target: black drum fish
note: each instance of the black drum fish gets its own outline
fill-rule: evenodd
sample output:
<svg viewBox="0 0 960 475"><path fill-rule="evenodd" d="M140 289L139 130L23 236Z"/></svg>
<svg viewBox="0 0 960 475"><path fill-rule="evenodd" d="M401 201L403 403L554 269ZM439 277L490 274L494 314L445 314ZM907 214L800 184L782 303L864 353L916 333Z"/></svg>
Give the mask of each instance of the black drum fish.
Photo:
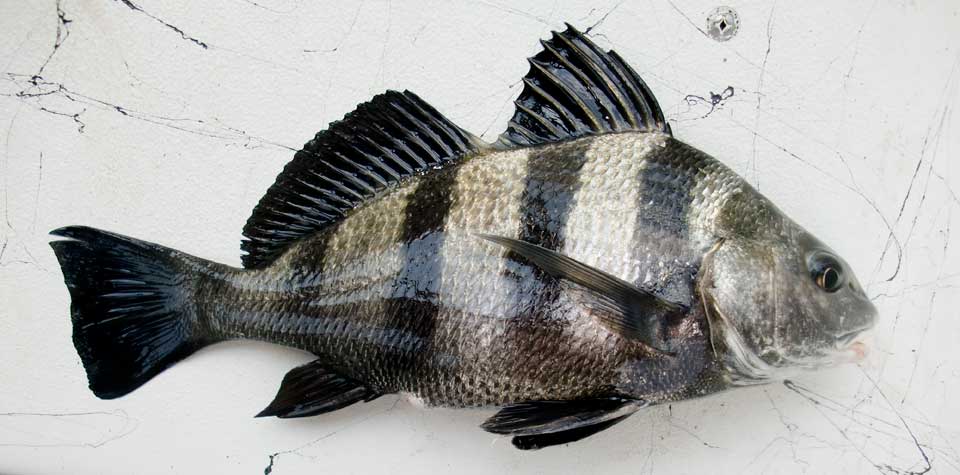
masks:
<svg viewBox="0 0 960 475"><path fill-rule="evenodd" d="M487 143L457 126L412 92L388 91L361 105L305 144L261 199L243 229L243 269L226 266L125 236L77 225L54 230L52 243L72 299L73 340L95 395L107 399L123 396L202 346L231 339L255 339L298 348L316 355L316 359L287 373L276 397L259 415L285 418L317 415L391 393L407 393L432 406L502 408L481 426L489 432L511 435L517 448L530 449L576 441L612 426L645 406L700 396L731 387L767 382L794 368L812 368L858 358L867 348L858 336L873 325L877 314L847 263L718 160L676 139L649 87L617 53L603 51L569 24L533 56L511 121L496 143Z"/></svg>

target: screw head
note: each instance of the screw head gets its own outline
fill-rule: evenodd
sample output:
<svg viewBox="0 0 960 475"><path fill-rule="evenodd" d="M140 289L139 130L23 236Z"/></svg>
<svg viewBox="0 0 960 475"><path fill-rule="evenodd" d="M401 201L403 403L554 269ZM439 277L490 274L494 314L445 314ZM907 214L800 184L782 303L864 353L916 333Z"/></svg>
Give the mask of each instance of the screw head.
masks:
<svg viewBox="0 0 960 475"><path fill-rule="evenodd" d="M737 34L739 27L739 17L736 11L730 7L725 6L721 6L714 9L708 16L706 22L706 33L715 40L721 42L727 41Z"/></svg>

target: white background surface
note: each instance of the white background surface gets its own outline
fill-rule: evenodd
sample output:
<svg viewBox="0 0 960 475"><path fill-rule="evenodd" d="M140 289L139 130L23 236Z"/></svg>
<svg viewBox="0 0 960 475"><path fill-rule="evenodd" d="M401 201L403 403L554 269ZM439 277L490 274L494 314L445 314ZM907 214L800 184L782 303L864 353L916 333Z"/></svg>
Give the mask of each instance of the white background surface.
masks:
<svg viewBox="0 0 960 475"><path fill-rule="evenodd" d="M272 473L544 473L589 471L599 473L907 473L931 466L936 473L960 472L959 241L951 232L960 219L960 124L953 113L960 100L960 4L952 1L730 1L741 17L741 31L729 43L718 43L698 31L715 3L702 1L478 2L319 2L291 0L135 1L141 12L117 0L62 0L28 2L5 0L0 7L0 247L0 473L262 473L273 459ZM852 264L881 311L881 350L872 366L849 366L802 376L795 391L778 383L646 410L612 429L575 445L525 453L476 426L493 411L422 410L390 396L320 417L296 420L252 419L272 398L285 371L311 358L299 352L265 344L236 342L206 348L123 399L101 402L87 390L85 376L70 339L69 298L45 232L67 224L87 224L146 239L238 266L240 230L253 206L297 148L318 130L385 88L412 89L466 129L493 140L503 129L538 41L565 21L587 28L602 47L615 49L640 72L659 98L678 137L718 157L753 182L782 209L834 247ZM684 97L721 91L731 85L736 94L717 106Z"/></svg>

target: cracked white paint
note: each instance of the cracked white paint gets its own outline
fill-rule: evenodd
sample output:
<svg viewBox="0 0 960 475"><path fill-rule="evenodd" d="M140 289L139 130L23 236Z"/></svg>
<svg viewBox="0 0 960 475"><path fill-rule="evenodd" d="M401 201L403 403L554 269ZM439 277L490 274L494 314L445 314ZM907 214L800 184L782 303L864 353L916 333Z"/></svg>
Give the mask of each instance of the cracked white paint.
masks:
<svg viewBox="0 0 960 475"><path fill-rule="evenodd" d="M921 473L930 464L934 473L960 472L960 359L956 343L960 337L960 243L950 230L960 218L960 124L953 113L960 100L960 5L955 2L727 2L742 20L737 37L720 44L703 35L703 19L719 2L669 0L564 2L483 0L475 2L313 2L294 0L134 1L52 0L0 3L0 404L0 473L261 473L272 460L272 473L460 472L735 473ZM503 129L537 41L565 20L585 29L604 47L613 47L644 76L662 103L678 137L715 155L744 175L791 216L825 239L855 267L880 309L879 348L872 363L807 374L791 383L741 389L700 400L647 409L597 436L570 446L526 454L476 427L491 411L422 410L391 397L304 420L252 419L272 397L283 374L308 356L265 344L227 343L204 349L125 398L103 402L92 397L70 338L68 298L45 231L67 224L87 224L145 238L222 262L239 265L239 231L253 206L295 149L326 124L387 87L415 91L462 126L491 140Z"/></svg>

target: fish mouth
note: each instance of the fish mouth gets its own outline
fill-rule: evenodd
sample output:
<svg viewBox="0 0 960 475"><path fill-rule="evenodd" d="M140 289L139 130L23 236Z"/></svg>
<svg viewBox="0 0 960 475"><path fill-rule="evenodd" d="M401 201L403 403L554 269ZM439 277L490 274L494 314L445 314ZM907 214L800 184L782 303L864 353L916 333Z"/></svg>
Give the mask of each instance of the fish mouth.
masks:
<svg viewBox="0 0 960 475"><path fill-rule="evenodd" d="M854 363L859 363L865 360L868 356L873 345L873 334L868 327L859 329L844 333L836 337L839 359L841 363L849 362Z"/></svg>
<svg viewBox="0 0 960 475"><path fill-rule="evenodd" d="M838 335L836 338L838 346L844 347L853 342L855 338L865 331L865 329L859 329L851 331Z"/></svg>

